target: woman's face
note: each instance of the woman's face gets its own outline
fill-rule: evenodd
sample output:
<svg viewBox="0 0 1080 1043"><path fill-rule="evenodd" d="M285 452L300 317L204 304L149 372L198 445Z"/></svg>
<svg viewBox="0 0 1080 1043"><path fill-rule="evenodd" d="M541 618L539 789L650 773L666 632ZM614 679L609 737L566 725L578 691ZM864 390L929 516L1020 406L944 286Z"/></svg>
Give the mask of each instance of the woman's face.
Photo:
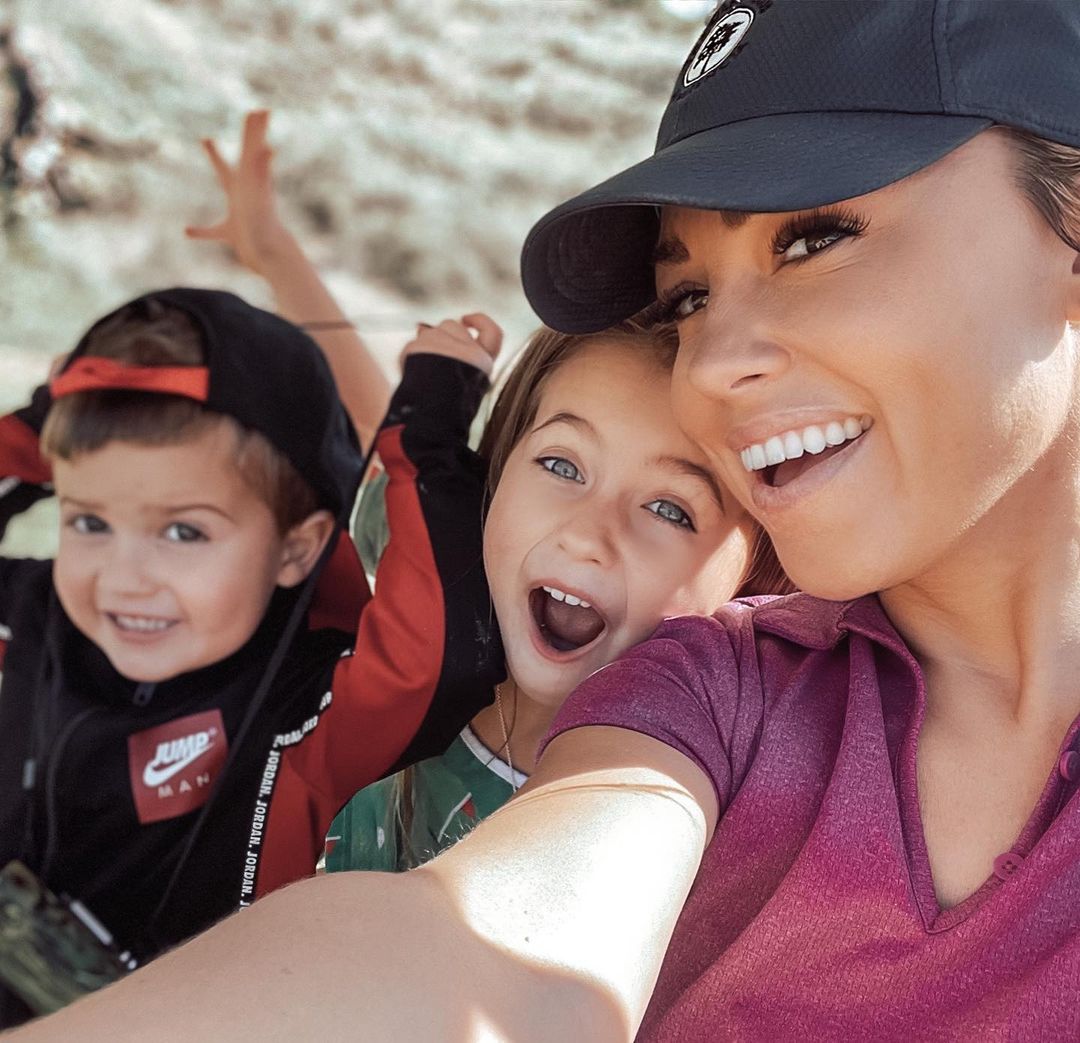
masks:
<svg viewBox="0 0 1080 1043"><path fill-rule="evenodd" d="M716 482L704 458L675 424L670 401L670 374L643 345L599 338L578 350L550 376L542 392L535 421L509 456L491 506L485 529L485 562L511 674L519 686L535 700L557 706L584 678L651 633L665 616L711 612L733 595L747 563L750 518Z"/></svg>
<svg viewBox="0 0 1080 1043"><path fill-rule="evenodd" d="M993 512L1005 525L1027 518L1041 491L1060 479L1061 455L1050 451L1065 429L1074 397L1074 354L1067 319L1078 320L1075 253L1059 240L1016 188L1009 148L1002 134L989 131L916 175L863 197L811 212L741 216L669 207L663 216L657 268L658 290L679 318L680 350L673 380L673 404L681 425L732 491L764 523L793 582L816 595L839 599L899 585L926 573Z"/></svg>

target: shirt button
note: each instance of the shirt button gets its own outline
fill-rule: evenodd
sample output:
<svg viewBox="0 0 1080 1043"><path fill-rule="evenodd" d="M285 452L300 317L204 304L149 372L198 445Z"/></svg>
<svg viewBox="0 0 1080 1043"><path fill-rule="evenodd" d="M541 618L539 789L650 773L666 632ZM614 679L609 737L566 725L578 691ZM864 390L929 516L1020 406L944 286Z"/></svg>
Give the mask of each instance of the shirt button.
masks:
<svg viewBox="0 0 1080 1043"><path fill-rule="evenodd" d="M1001 880L1006 880L1018 870L1023 862L1023 857L1011 851L1002 854L997 857L994 862L993 873Z"/></svg>
<svg viewBox="0 0 1080 1043"><path fill-rule="evenodd" d="M1075 750L1071 749L1063 753L1059 761L1058 768L1060 774L1062 778L1069 782L1073 782L1080 778L1080 754Z"/></svg>

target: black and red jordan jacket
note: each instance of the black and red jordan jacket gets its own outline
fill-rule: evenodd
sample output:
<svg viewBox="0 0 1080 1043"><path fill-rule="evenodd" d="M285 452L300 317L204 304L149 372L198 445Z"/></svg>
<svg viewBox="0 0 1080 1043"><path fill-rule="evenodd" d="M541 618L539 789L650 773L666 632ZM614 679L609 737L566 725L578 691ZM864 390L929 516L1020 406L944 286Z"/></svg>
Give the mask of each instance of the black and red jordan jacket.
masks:
<svg viewBox="0 0 1080 1043"><path fill-rule="evenodd" d="M138 684L118 674L101 651L74 628L56 599L49 561L0 559L0 637L4 656L0 709L0 865L21 858L55 891L79 900L105 924L122 948L145 960L263 894L313 872L331 818L359 788L412 762L440 753L484 704L504 674L503 656L482 566L481 521L486 468L467 446L468 429L487 384L480 371L448 358L411 356L375 446L390 480L385 494L391 539L381 562L376 596L371 598L355 552L344 536L322 576L305 623L293 637L266 701L220 782L218 778L255 687L280 641L297 592L279 590L251 641L224 661L155 685ZM0 532L10 517L48 492L49 471L36 450L44 396L34 405L0 420ZM212 790L215 799L193 841L191 830Z"/></svg>

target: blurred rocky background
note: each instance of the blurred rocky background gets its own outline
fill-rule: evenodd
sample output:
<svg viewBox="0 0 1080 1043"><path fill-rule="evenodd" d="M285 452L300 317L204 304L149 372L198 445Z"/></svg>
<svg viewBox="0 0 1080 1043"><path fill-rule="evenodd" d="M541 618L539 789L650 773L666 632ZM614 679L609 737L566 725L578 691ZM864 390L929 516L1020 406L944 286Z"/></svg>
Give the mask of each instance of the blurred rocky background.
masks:
<svg viewBox="0 0 1080 1043"><path fill-rule="evenodd" d="M9 409L43 374L49 358L71 346L88 321L143 290L176 282L220 286L270 306L264 287L216 245L185 240L183 226L217 217L218 191L197 140L212 135L232 154L246 110L272 108L271 136L283 215L316 260L336 295L388 367L417 322L482 307L506 325L514 348L535 322L521 293L516 260L531 222L554 204L650 152L658 120L680 62L712 9L711 0L0 0L0 408ZM41 512L3 545L5 554L42 549L48 516Z"/></svg>

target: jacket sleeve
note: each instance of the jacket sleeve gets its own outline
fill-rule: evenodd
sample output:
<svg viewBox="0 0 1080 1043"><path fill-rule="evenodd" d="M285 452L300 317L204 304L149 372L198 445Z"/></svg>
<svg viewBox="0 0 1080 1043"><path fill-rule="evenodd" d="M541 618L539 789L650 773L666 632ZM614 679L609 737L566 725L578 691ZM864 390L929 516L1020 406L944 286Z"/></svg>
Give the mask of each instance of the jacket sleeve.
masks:
<svg viewBox="0 0 1080 1043"><path fill-rule="evenodd" d="M11 519L41 499L52 494L50 466L39 453L39 436L52 400L46 386L40 386L34 393L30 404L10 414L0 417L0 538L2 538Z"/></svg>
<svg viewBox="0 0 1080 1043"><path fill-rule="evenodd" d="M378 568L374 596L361 613L354 649L339 661L316 715L291 734L279 736L274 782L256 891L261 895L305 872L282 848L285 838L307 824L317 854L332 816L361 788L403 766L444 751L465 724L493 698L493 688L505 675L503 653L483 568L481 535L487 465L467 445L469 427L488 384L476 368L441 356L411 355L374 445L388 477L385 496L390 539Z"/></svg>
<svg viewBox="0 0 1080 1043"><path fill-rule="evenodd" d="M13 413L0 417L0 539L4 534L11 518L32 506L35 502L52 494L50 468L39 452L39 434L51 402L47 388L43 386L36 390L29 405ZM38 562L0 558L0 668L12 633L12 618L19 595L19 582L27 570L39 566Z"/></svg>

